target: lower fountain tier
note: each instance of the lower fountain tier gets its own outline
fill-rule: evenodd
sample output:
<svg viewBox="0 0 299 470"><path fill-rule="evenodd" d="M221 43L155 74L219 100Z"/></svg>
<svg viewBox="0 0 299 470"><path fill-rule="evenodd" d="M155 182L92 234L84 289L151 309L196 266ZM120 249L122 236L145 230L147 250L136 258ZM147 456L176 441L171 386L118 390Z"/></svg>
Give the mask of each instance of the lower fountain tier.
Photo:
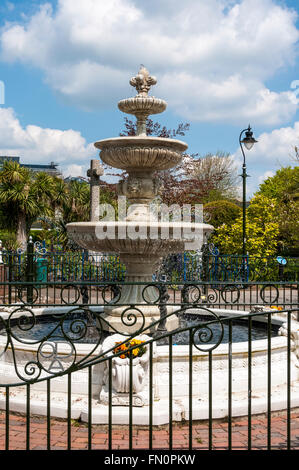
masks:
<svg viewBox="0 0 299 470"><path fill-rule="evenodd" d="M160 318L159 304L161 300L156 287L152 285L152 275L157 270L160 259L170 253L183 252L188 244L192 245L186 249L199 249L202 245L204 237L213 230L212 226L204 224L154 222L150 224L146 222L92 222L72 223L67 225L68 234L81 246L90 250L108 253L118 253L120 260L126 267L126 284L121 286L121 294L104 307L103 323L102 327L106 330L127 334L136 334L139 329L152 328L157 329ZM167 314L172 313L172 307L167 307ZM197 244L192 248L194 237ZM168 327L173 328L173 321Z"/></svg>
<svg viewBox="0 0 299 470"><path fill-rule="evenodd" d="M111 253L118 253L121 255L158 256L159 258L171 253L200 249L206 238L213 230L213 226L207 224L180 222L153 222L133 221L101 222L79 222L67 224L67 231L71 238L79 245L86 249L98 252ZM139 262L142 263L142 257Z"/></svg>

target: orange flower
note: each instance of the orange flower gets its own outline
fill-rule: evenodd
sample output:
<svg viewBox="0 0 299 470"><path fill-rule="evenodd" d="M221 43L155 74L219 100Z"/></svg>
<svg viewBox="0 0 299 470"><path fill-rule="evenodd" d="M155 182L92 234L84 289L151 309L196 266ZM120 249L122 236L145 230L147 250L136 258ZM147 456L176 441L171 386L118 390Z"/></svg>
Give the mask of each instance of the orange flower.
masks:
<svg viewBox="0 0 299 470"><path fill-rule="evenodd" d="M116 346L113 351L115 355L121 352L125 353L118 356L122 359L123 359L127 357L133 356L133 358L138 356L142 356L145 352L146 351L145 347L141 346L141 345L145 342L140 340L134 339L132 339L125 343L121 344L121 342L116 342L115 345ZM133 346L138 346L138 347L131 350L132 345Z"/></svg>

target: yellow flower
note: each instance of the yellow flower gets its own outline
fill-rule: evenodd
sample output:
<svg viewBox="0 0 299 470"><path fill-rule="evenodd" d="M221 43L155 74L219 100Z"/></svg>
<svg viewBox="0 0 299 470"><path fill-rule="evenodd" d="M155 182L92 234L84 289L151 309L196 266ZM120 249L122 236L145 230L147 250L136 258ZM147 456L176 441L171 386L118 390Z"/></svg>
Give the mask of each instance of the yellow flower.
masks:
<svg viewBox="0 0 299 470"><path fill-rule="evenodd" d="M113 352L116 354L123 351L125 353L118 356L123 359L127 357L129 358L131 356L135 357L139 355L141 356L145 352L145 348L141 346L141 345L145 342L140 340L134 339L131 340L123 344L122 345L119 341L115 343L116 347ZM134 346L138 346L138 347L131 350L129 349Z"/></svg>

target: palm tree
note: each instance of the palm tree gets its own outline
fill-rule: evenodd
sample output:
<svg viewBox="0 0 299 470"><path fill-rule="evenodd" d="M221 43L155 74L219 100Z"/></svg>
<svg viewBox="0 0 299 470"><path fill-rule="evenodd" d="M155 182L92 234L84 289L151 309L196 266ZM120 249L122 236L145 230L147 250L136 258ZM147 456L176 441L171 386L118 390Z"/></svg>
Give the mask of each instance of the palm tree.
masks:
<svg viewBox="0 0 299 470"><path fill-rule="evenodd" d="M60 183L56 191L57 211L59 215L54 222L55 228L59 241L64 247L74 249L79 247L68 238L66 226L68 223L75 222L88 221L90 216L90 183L74 180L68 183ZM116 212L117 212L117 204L114 192L107 187L102 187L100 193L100 203L104 205L104 203L113 205Z"/></svg>
<svg viewBox="0 0 299 470"><path fill-rule="evenodd" d="M58 179L55 182L55 195L53 201L53 205L55 216L52 220L52 226L54 227L60 243L63 245L64 249L71 248L71 249L79 247L69 240L66 227L67 224L73 222L85 221L89 220L90 196L90 191L89 184L87 183L74 180L68 183Z"/></svg>
<svg viewBox="0 0 299 470"><path fill-rule="evenodd" d="M52 215L51 201L54 196L55 185L52 177L45 173L34 174L31 170L20 166L17 162L5 161L0 176L0 203L3 216L4 227L16 232L16 241L24 248L33 222L41 215Z"/></svg>

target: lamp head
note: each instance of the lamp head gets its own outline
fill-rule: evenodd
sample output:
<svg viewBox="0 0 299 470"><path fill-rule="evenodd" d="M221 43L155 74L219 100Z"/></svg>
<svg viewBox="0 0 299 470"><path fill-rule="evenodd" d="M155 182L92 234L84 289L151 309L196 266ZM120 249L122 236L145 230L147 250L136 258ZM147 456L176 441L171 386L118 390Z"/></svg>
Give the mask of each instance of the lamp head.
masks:
<svg viewBox="0 0 299 470"><path fill-rule="evenodd" d="M253 147L254 144L258 142L254 137L250 126L249 124L248 128L245 133L245 136L241 142L245 145L246 149L249 150Z"/></svg>

